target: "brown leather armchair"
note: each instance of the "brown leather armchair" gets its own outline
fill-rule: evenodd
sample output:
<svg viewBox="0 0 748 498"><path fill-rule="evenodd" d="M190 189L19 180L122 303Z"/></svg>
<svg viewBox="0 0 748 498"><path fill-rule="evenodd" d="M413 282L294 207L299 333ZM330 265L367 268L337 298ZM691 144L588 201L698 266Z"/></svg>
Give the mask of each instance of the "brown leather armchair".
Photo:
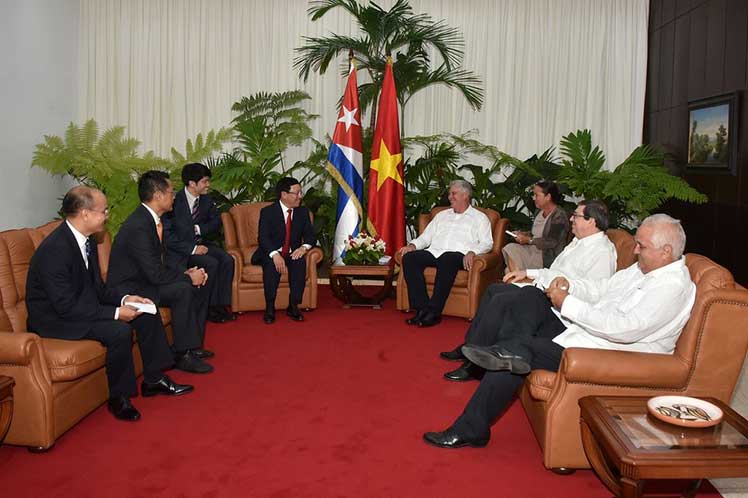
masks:
<svg viewBox="0 0 748 498"><path fill-rule="evenodd" d="M221 215L224 229L225 249L235 259L234 276L232 284L232 308L234 312L265 310L262 270L261 266L251 264L251 257L258 247L258 234L260 210L271 203L266 202L236 205ZM305 288L300 308L313 309L317 307L317 264L323 259L323 251L316 246L306 253L307 267ZM277 308L284 308L288 306L289 291L287 275L282 275L275 304Z"/></svg>
<svg viewBox="0 0 748 498"><path fill-rule="evenodd" d="M44 338L26 330L27 312L25 302L26 281L29 263L34 252L44 238L59 225L61 221L54 221L33 229L29 228L0 232L0 297L2 304L0 311L0 374L14 378L14 414L4 443L26 446L33 450L41 451L51 448L58 437L107 400L108 386L105 368L105 349L99 342L87 340L73 341ZM105 279L111 246L111 239L107 233L102 233L98 247L99 262ZM138 346L133 345L136 375L143 371ZM161 310L167 333L171 338L170 316L167 311Z"/></svg>
<svg viewBox="0 0 748 498"><path fill-rule="evenodd" d="M653 396L666 394L715 397L729 404L748 349L748 331L741 325L748 321L748 291L736 285L729 271L703 256L696 254L687 254L686 264L697 287L696 298L690 318L678 340L673 355L574 348L565 350L558 372L535 370L527 378L520 392L520 399L543 452L543 464L550 469L590 468L581 443L579 398L590 395Z"/></svg>
<svg viewBox="0 0 748 498"><path fill-rule="evenodd" d="M486 214L491 222L493 239L493 247L489 253L476 256L474 264L470 271L459 270L442 314L472 319L475 315L482 295L488 285L498 280L500 273L503 268L503 258L501 249L505 243L505 231L508 227L508 220L500 217L499 213L493 209L477 207ZM401 270L397 280L396 305L397 309L407 311L409 307L408 288ZM435 207L428 213L419 215L419 234L423 232L428 224L437 213L448 208L444 207ZM427 291L432 294L436 271L435 268L426 268L425 273ZM395 260L399 266L402 262L402 257L396 253Z"/></svg>
<svg viewBox="0 0 748 498"><path fill-rule="evenodd" d="M606 234L610 241L615 245L617 254L617 260L616 271L627 268L636 262L636 256L634 253L634 249L636 244L633 236L626 231L621 229L606 229Z"/></svg>

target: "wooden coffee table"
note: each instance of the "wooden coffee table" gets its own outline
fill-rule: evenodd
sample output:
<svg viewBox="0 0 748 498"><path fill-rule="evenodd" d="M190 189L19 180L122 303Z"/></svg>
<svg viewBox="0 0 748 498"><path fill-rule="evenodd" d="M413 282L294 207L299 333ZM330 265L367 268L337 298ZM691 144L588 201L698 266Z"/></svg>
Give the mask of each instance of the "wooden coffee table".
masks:
<svg viewBox="0 0 748 498"><path fill-rule="evenodd" d="M6 376L0 376L0 443L1 445L9 428L13 412L13 393L14 379Z"/></svg>
<svg viewBox="0 0 748 498"><path fill-rule="evenodd" d="M682 479L693 480L683 494L686 498L694 496L704 478L748 477L748 421L722 402L711 398L702 398L720 407L724 413L723 421L713 427L697 429L680 427L656 419L648 414L646 404L648 397L588 396L580 400L582 441L588 460L602 481L618 497L631 498L641 496L643 485L646 480L659 479Z"/></svg>
<svg viewBox="0 0 748 498"><path fill-rule="evenodd" d="M349 308L353 306L369 306L375 309L381 309L381 302L391 294L394 269L393 263L388 265L335 265L331 267L330 274L331 287L334 295L344 302L343 308ZM378 292L368 296L362 295L353 284L355 279L368 279L383 280L384 284Z"/></svg>

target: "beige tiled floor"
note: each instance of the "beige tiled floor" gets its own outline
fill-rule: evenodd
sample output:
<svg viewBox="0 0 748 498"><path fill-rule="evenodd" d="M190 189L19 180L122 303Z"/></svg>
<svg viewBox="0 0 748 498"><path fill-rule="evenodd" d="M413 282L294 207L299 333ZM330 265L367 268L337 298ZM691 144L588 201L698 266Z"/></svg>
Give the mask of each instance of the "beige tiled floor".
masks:
<svg viewBox="0 0 748 498"><path fill-rule="evenodd" d="M711 481L714 486L720 491L724 498L748 498L748 478L743 478L739 479L716 479ZM732 408L748 419L748 379L746 379L746 364L744 364L742 373L731 404Z"/></svg>

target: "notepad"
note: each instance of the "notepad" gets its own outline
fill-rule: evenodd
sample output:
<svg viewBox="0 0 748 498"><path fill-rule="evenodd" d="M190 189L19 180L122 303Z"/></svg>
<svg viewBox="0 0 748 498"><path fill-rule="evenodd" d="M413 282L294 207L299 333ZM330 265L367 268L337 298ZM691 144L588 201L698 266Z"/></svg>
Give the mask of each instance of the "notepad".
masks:
<svg viewBox="0 0 748 498"><path fill-rule="evenodd" d="M150 303L127 302L126 305L127 306L134 308L138 311L149 314L157 314L157 309L155 305Z"/></svg>

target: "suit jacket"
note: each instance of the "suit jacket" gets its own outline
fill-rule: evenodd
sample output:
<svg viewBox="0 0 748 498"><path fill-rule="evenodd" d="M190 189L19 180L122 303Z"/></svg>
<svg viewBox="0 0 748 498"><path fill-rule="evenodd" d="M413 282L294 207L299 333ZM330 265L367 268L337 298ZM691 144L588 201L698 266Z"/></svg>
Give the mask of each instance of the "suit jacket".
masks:
<svg viewBox="0 0 748 498"><path fill-rule="evenodd" d="M179 281L191 282L190 278L183 273L186 268L170 266L166 264L166 243L160 242L153 218L148 210L141 203L121 226L112 246L108 275L108 285L125 294L137 294L153 298L158 295L157 287Z"/></svg>
<svg viewBox="0 0 748 498"><path fill-rule="evenodd" d="M269 253L282 248L285 238L285 217L279 201L263 208L260 213L258 236L259 247L252 256L252 264L262 264L270 259ZM293 216L291 226L291 232L290 251L292 252L303 244L316 245L316 239L308 208L301 206L293 209Z"/></svg>
<svg viewBox="0 0 748 498"><path fill-rule="evenodd" d="M200 195L199 200L197 218L193 220L190 206L188 205L184 188L176 194L173 209L170 213L166 213L162 218L167 249L167 262L172 266L187 266L187 261L195 246L195 236L194 225L199 225L201 237L205 237L218 231L221 225L221 219L214 200L210 195Z"/></svg>
<svg viewBox="0 0 748 498"><path fill-rule="evenodd" d="M96 241L92 236L88 270L74 235L66 223L64 222L44 239L32 257L28 271L26 287L26 302L28 314L27 329L42 336L73 340L80 339L89 331L96 320L114 319L115 310L123 295L104 285L101 278Z"/></svg>

